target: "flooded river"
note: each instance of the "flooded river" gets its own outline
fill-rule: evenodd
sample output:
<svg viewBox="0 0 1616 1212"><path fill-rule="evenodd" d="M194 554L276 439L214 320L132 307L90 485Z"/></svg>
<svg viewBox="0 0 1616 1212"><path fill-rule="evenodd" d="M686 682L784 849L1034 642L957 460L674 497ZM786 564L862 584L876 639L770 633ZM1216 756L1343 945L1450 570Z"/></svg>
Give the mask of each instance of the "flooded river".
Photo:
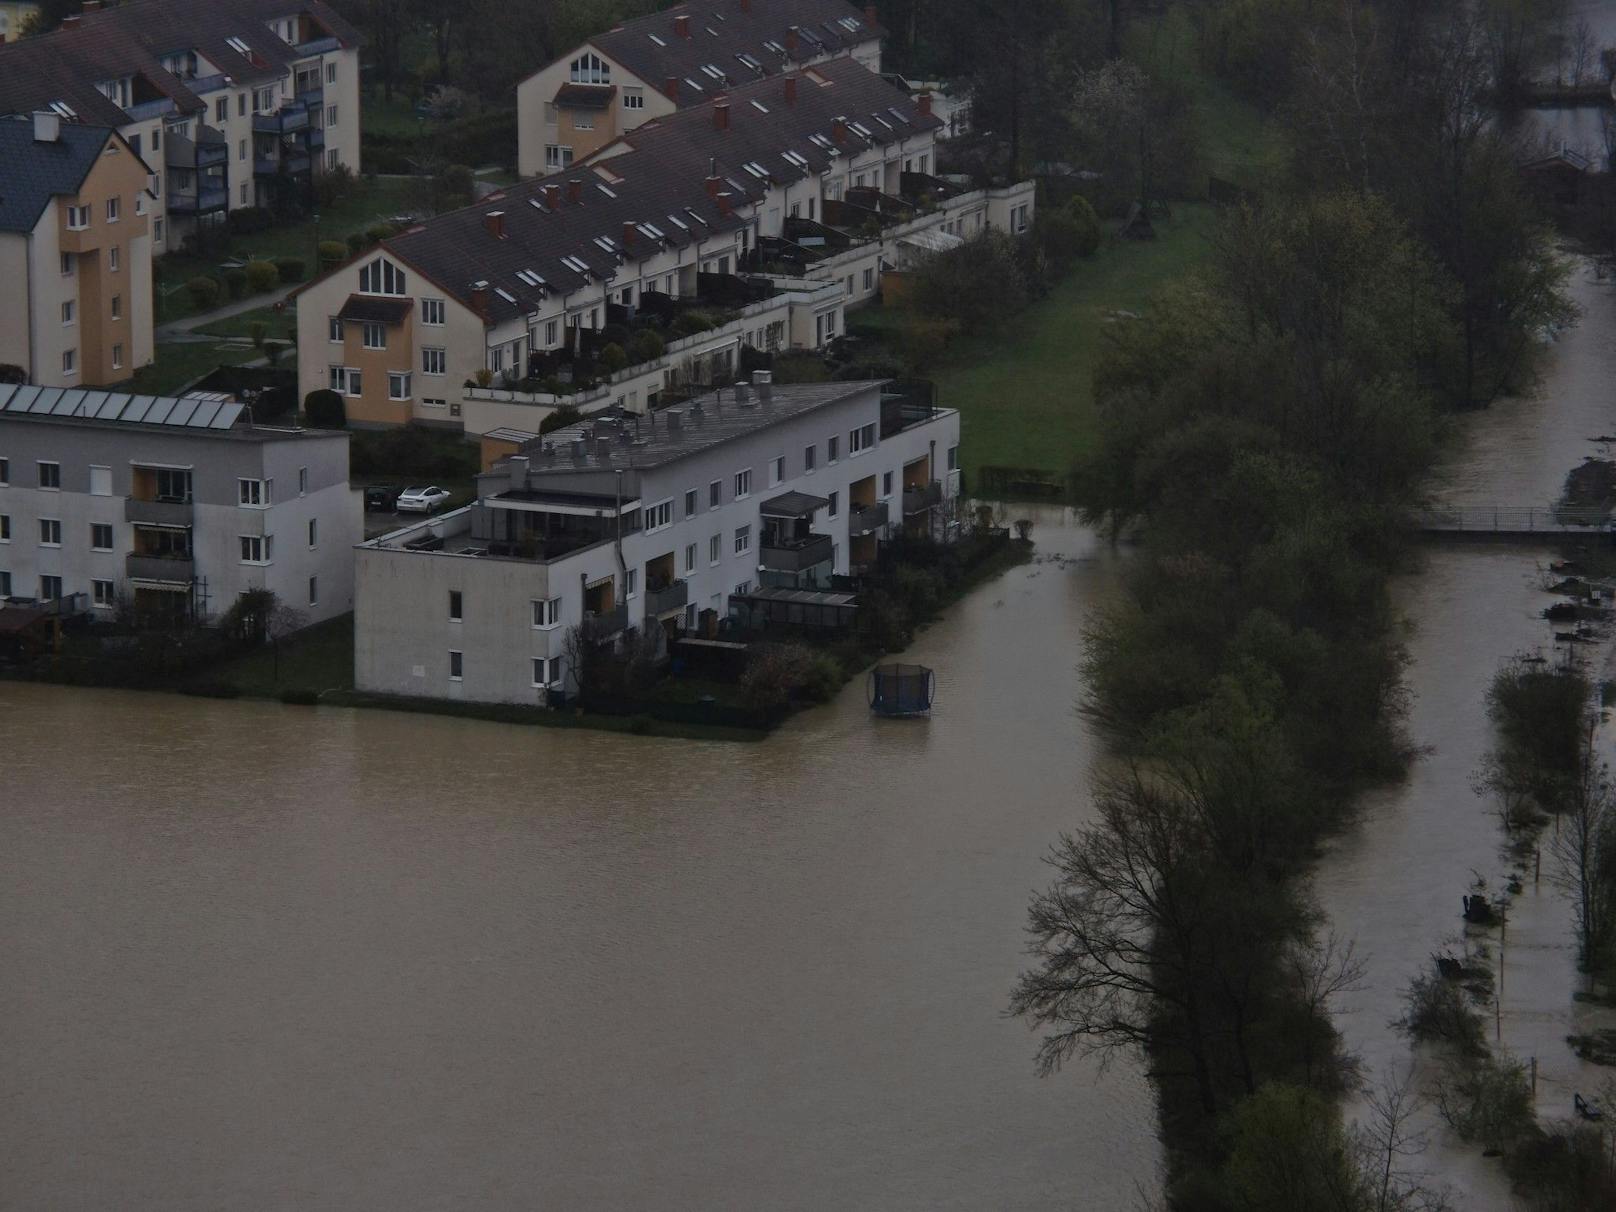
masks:
<svg viewBox="0 0 1616 1212"><path fill-rule="evenodd" d="M1037 513L1040 562L985 586L919 639L910 656L939 670L939 708L929 721L872 723L861 682L760 745L677 742L437 718L0 684L0 1141L0 1207L23 1209L773 1208L1126 1208L1156 1170L1153 1101L1135 1069L1075 1067L1048 1081L1032 1074L1033 1037L1001 1014L1019 965L1027 894L1047 880L1040 858L1059 830L1079 821L1094 744L1073 714L1080 629L1117 585L1118 560L1066 515Z"/></svg>
<svg viewBox="0 0 1616 1212"><path fill-rule="evenodd" d="M1321 865L1316 888L1338 931L1356 939L1369 964L1365 988L1348 998L1339 1025L1372 1076L1408 1066L1408 1042L1387 1027L1402 1011L1402 991L1435 951L1450 949L1461 932L1461 898L1477 872L1496 894L1508 869L1499 854L1501 835L1490 804L1472 791L1472 779L1492 741L1483 697L1498 666L1514 654L1536 650L1556 660L1552 628L1540 615L1553 598L1542 590L1541 566L1551 557L1547 547L1475 546L1430 547L1423 571L1398 585L1399 603L1410 623L1411 732L1428 751L1405 784L1369 798L1359 820ZM1588 455L1609 452L1590 440L1616 430L1616 285L1580 263L1571 288L1583 318L1549 350L1537 391L1462 420L1462 434L1435 495L1454 505L1543 505L1558 497L1566 472ZM1501 1011L1488 1033L1517 1058L1540 1062L1537 1109L1543 1119L1569 1119L1573 1091L1592 1092L1611 1073L1576 1061L1563 1039L1588 1017L1570 998L1578 987L1569 902L1549 883L1552 861L1545 852L1540 885L1528 867L1524 893L1512 907L1504 959ZM1463 1194L1458 1206L1499 1211L1512 1207L1496 1163L1481 1158L1479 1147L1459 1144L1428 1116L1433 1148L1417 1165L1438 1172Z"/></svg>

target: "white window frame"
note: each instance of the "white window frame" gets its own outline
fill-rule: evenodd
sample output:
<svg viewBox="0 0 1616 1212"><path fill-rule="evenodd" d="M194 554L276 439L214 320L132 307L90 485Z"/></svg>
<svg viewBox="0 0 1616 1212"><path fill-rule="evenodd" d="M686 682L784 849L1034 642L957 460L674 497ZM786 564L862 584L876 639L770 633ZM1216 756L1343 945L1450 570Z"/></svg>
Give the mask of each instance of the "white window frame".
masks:
<svg viewBox="0 0 1616 1212"><path fill-rule="evenodd" d="M652 534L672 526L674 522L674 498L668 498L645 508L644 517L644 534Z"/></svg>
<svg viewBox="0 0 1616 1212"><path fill-rule="evenodd" d="M560 626L562 614L562 599L558 597L546 599L530 599L532 625L532 630L549 631Z"/></svg>
<svg viewBox="0 0 1616 1212"><path fill-rule="evenodd" d="M751 528L749 524L734 529L733 554L737 556L749 555L751 548Z"/></svg>
<svg viewBox="0 0 1616 1212"><path fill-rule="evenodd" d="M39 547L62 548L62 521L57 518L39 518Z"/></svg>
<svg viewBox="0 0 1616 1212"><path fill-rule="evenodd" d="M422 324L426 326L443 326L445 322L445 302L441 298L421 298Z"/></svg>
<svg viewBox="0 0 1616 1212"><path fill-rule="evenodd" d="M271 506L271 490L272 480L246 478L238 477L238 505L243 508L266 509Z"/></svg>
<svg viewBox="0 0 1616 1212"><path fill-rule="evenodd" d="M108 552L113 551L116 540L115 530L111 523L101 522L91 522L91 551ZM100 536L98 532L104 529L107 540L104 545L97 541Z"/></svg>
<svg viewBox="0 0 1616 1212"><path fill-rule="evenodd" d="M362 347L367 350L383 350L387 349L386 326L380 322L370 321L362 321Z"/></svg>
<svg viewBox="0 0 1616 1212"><path fill-rule="evenodd" d="M752 468L746 468L736 472L733 477L734 493L733 499L737 501L747 499L751 494Z"/></svg>
<svg viewBox="0 0 1616 1212"><path fill-rule="evenodd" d="M446 348L440 347L427 347L423 346L421 351L422 355L422 374L429 376L440 377L446 374Z"/></svg>

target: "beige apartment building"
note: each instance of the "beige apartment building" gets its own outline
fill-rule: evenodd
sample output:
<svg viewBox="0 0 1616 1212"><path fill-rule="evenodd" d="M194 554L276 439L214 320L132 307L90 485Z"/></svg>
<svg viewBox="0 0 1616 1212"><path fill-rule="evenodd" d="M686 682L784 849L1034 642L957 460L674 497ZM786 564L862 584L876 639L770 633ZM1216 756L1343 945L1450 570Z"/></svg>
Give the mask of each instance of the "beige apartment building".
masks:
<svg viewBox="0 0 1616 1212"><path fill-rule="evenodd" d="M52 111L65 122L114 127L154 173L151 236L154 255L174 250L197 228L223 222L229 210L274 204L277 189L308 191L314 173L341 164L360 171L359 34L324 0L129 0L116 6L85 0L84 9L52 33L0 46L0 115Z"/></svg>
<svg viewBox="0 0 1616 1212"><path fill-rule="evenodd" d="M882 31L872 5L861 10L843 0L718 0L714 3L684 3L612 28L555 60L518 84L519 173L530 176L562 171L645 122L709 101L729 88L847 54L876 74L880 69Z"/></svg>
<svg viewBox="0 0 1616 1212"><path fill-rule="evenodd" d="M149 189L151 170L115 129L63 123L53 112L0 120L0 164L5 166L0 191L0 353L0 365L18 366L29 383L62 387L104 385L123 381L153 358L150 211L155 200Z"/></svg>

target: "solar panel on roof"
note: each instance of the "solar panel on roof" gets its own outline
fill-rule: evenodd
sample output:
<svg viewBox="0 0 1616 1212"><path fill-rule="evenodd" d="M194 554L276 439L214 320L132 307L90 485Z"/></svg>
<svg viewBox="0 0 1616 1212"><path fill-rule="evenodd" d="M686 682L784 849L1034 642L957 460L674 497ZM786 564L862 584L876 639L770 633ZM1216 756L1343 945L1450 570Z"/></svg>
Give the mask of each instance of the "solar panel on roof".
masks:
<svg viewBox="0 0 1616 1212"><path fill-rule="evenodd" d="M85 416L84 403L88 393L80 389L66 391L58 405L58 415L75 416Z"/></svg>
<svg viewBox="0 0 1616 1212"><path fill-rule="evenodd" d="M155 400L148 396L135 396L130 398L129 402L119 419L120 421L133 423L143 421Z"/></svg>
<svg viewBox="0 0 1616 1212"><path fill-rule="evenodd" d="M207 428L222 407L226 407L225 402L211 399L198 402L198 407L187 423L190 428Z"/></svg>
<svg viewBox="0 0 1616 1212"><path fill-rule="evenodd" d="M146 424L165 424L177 401L167 398L159 398L154 400L150 410L143 419Z"/></svg>
<svg viewBox="0 0 1616 1212"><path fill-rule="evenodd" d="M238 403L223 404L219 413L207 428L214 430L224 430L233 427L243 410L243 406Z"/></svg>
<svg viewBox="0 0 1616 1212"><path fill-rule="evenodd" d="M178 426L188 425L191 417L195 413L198 401L181 398L175 405L166 419L167 424Z"/></svg>
<svg viewBox="0 0 1616 1212"><path fill-rule="evenodd" d="M13 412L25 413L29 411L34 400L39 394L41 390L38 386L23 385L12 398L9 410Z"/></svg>
<svg viewBox="0 0 1616 1212"><path fill-rule="evenodd" d="M17 389L17 385L9 384L0 384L0 411L5 411L10 399L15 393Z"/></svg>
<svg viewBox="0 0 1616 1212"><path fill-rule="evenodd" d="M63 389L57 388L42 388L40 393L33 403L30 409L31 413L38 415L49 415L53 410L63 394Z"/></svg>
<svg viewBox="0 0 1616 1212"><path fill-rule="evenodd" d="M87 407L93 403L94 411L86 414L100 420L114 420L118 418L129 402L130 397L123 395L116 395L108 393L98 393L99 398L92 401L87 401Z"/></svg>

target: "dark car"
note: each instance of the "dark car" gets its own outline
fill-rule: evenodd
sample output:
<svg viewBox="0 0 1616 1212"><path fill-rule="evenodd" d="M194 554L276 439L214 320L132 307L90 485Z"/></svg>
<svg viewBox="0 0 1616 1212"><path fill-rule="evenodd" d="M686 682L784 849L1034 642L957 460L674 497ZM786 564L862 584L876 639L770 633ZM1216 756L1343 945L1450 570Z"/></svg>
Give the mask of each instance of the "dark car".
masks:
<svg viewBox="0 0 1616 1212"><path fill-rule="evenodd" d="M395 510L399 489L382 486L373 486L364 488L364 506L367 511L380 512L391 512Z"/></svg>

